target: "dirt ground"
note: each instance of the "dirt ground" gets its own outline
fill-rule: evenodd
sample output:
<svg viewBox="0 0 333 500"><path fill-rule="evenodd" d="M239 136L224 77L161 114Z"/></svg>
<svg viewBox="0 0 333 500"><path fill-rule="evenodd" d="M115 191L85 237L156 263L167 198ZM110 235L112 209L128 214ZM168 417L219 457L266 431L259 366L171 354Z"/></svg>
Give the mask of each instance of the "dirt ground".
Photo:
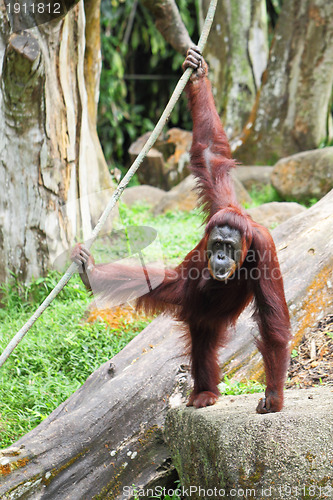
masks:
<svg viewBox="0 0 333 500"><path fill-rule="evenodd" d="M286 384L286 388L305 388L322 385L333 385L333 314L330 314L320 321L316 328L306 334L298 348L292 352L292 359L288 374L288 380Z"/></svg>

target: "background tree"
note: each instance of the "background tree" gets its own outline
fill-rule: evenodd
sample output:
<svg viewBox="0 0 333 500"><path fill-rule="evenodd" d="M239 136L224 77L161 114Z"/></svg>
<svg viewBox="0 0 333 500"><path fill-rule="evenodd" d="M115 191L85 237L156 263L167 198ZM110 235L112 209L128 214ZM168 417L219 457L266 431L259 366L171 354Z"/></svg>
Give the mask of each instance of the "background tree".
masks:
<svg viewBox="0 0 333 500"><path fill-rule="evenodd" d="M333 3L322 0L291 0L284 3L276 28L268 65L260 92L258 93L257 102L246 128L242 136L243 145L237 150L237 157L244 162L273 163L281 157L290 155L297 152L316 148L329 139L328 121L330 117L333 80Z"/></svg>
<svg viewBox="0 0 333 500"><path fill-rule="evenodd" d="M107 202L112 182L96 131L97 111L101 67L100 34L100 1L85 0L81 2L63 18L35 27L36 19L29 20L25 25L14 16L10 16L4 7L0 12L0 49L1 79L0 102L1 133L0 182L6 188L0 202L0 281L5 280L12 272L21 280L26 281L45 273L55 259L72 245L75 237L86 240ZM166 2L145 2L156 16L158 26L166 36L173 39L177 49L183 51L186 44L191 43L174 1L170 0ZM129 16L124 35L124 45L130 35L133 16ZM131 120L131 109L131 102L125 111L134 137L136 129ZM121 57L115 50L110 65L116 67ZM111 108L115 108L116 96L111 94ZM117 120L113 129L119 132L121 121ZM131 2L131 13L135 12L136 2ZM106 73L105 86L112 86ZM155 31L152 18L148 15L149 22ZM124 88L120 82L119 86L121 95ZM143 23L142 34L145 29L147 23ZM113 141L111 149L115 149Z"/></svg>
<svg viewBox="0 0 333 500"><path fill-rule="evenodd" d="M166 41L176 50L184 56L185 56L188 49L191 45L193 43L182 20L176 4L174 0L164 1L166 0L142 0L142 4L150 10L155 19L155 24L157 28L161 33Z"/></svg>
<svg viewBox="0 0 333 500"><path fill-rule="evenodd" d="M210 63L211 75L217 105L238 158L245 163L273 164L280 157L329 143L332 138L331 101L333 80L332 75L332 5L322 0L293 0L286 2L279 0L247 0L243 2L232 2L221 0L218 4L214 25L205 50L205 56ZM145 7L155 6L154 14L159 13L162 2L141 1L113 2L113 6L106 0L102 0L102 32L104 59L99 120L99 131L106 157L122 165L128 161L127 150L130 142L151 128L163 109L178 77L182 56L175 52L156 31L152 17ZM209 0L176 0L183 20L192 39L196 40ZM181 100L172 115L170 125L191 129L185 100ZM130 14L135 7L135 15L130 23ZM146 106L153 100L155 106ZM270 56L268 61L269 42Z"/></svg>
<svg viewBox="0 0 333 500"><path fill-rule="evenodd" d="M130 0L126 2L102 0L102 32L103 66L101 81L101 95L98 128L106 158L121 168L128 160L127 151L129 144L152 127L159 117L164 108L180 74L183 55L190 43L198 39L201 23L209 4L209 0L178 0L153 2L149 0ZM210 64L211 77L217 105L230 137L239 135L248 118L254 103L257 90L260 85L262 73L266 67L268 54L267 16L265 0L247 0L243 2L230 2L222 0L218 4L213 27L205 51L205 56ZM178 103L170 119L170 125L192 130L186 100L182 99ZM165 40L156 30L157 26ZM146 106L153 101L155 106ZM177 13L176 2L181 14Z"/></svg>
<svg viewBox="0 0 333 500"><path fill-rule="evenodd" d="M55 256L67 249L82 228L82 238L88 238L92 227L106 200L101 196L88 197L91 194L112 186L111 180L96 133L96 111L100 70L99 17L100 2L93 0L87 0L76 5L65 17L23 32L14 32L4 6L0 11L0 55L1 59L0 122L0 184L4 187L0 201L0 280L4 280L13 271L22 281L45 273Z"/></svg>
<svg viewBox="0 0 333 500"><path fill-rule="evenodd" d="M265 0L248 0L240 2L231 2L227 0L220 0L218 4L213 26L205 51L205 57L210 65L210 77L212 81L217 107L229 138L237 137L241 132L248 119L256 98L256 94L261 85L261 77L267 66L268 54L268 19ZM209 0L201 0L201 5L204 17L209 5Z"/></svg>

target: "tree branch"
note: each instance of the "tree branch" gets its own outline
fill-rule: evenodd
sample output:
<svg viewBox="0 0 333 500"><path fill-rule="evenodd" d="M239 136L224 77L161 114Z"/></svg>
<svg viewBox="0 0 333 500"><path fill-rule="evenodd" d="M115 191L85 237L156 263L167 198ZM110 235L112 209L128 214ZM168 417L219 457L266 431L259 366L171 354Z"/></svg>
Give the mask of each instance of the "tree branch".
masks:
<svg viewBox="0 0 333 500"><path fill-rule="evenodd" d="M186 54L188 48L192 45L194 45L182 20L176 4L174 0L141 0L143 5L152 13L155 18L156 27L161 33L167 42L171 44L177 51L184 55Z"/></svg>

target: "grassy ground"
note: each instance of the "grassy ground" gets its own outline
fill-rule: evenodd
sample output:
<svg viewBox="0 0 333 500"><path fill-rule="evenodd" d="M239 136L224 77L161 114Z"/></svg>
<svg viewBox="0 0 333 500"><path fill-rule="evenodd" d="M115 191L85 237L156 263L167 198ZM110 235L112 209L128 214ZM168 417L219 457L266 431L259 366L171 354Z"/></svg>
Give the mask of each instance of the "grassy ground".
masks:
<svg viewBox="0 0 333 500"><path fill-rule="evenodd" d="M77 279L73 278L60 298L56 299L16 349L0 371L0 447L6 446L34 427L80 386L93 371L123 348L133 337L147 325L148 321L138 320L132 324L120 321L118 328L110 328L105 322L86 323L82 318L90 300L87 293ZM16 286L7 287L7 306L0 310L0 352L11 338L27 320L39 302L28 302L23 305L19 303L19 295Z"/></svg>

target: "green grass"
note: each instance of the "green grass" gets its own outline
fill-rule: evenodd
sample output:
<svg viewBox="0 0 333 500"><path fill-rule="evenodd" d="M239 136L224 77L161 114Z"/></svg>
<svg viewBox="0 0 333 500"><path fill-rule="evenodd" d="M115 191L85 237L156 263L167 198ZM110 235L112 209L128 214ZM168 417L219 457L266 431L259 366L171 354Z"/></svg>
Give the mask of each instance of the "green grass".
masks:
<svg viewBox="0 0 333 500"><path fill-rule="evenodd" d="M142 225L148 226L157 230L159 240L161 244L163 255L167 265L177 265L185 256L199 241L203 234L203 216L200 210L196 209L190 212L167 212L166 214L158 216L153 216L147 205L136 204L130 210L123 205L120 205L120 215L123 226Z"/></svg>
<svg viewBox="0 0 333 500"><path fill-rule="evenodd" d="M245 208L253 208L259 206L263 204L277 201L278 202L286 201L287 202L295 202L309 208L318 202L319 200L318 198L312 197L305 198L301 200L290 197L282 198L276 190L271 184L261 186L261 188L255 187L249 191L252 200L251 204L247 204Z"/></svg>
<svg viewBox="0 0 333 500"><path fill-rule="evenodd" d="M79 282L79 278L75 277L71 280L62 296L55 300L26 336L0 370L0 447L7 446L37 425L81 385L94 370L118 352L140 331L146 326L147 322L140 321L131 325L123 325L122 331L112 330L104 322L86 323L81 319L91 299ZM14 283L5 288L4 308L0 310L0 352L6 346L12 337L28 319L39 302L35 303L29 299L20 304L23 291L29 297L35 288L35 281L31 287L16 287Z"/></svg>
<svg viewBox="0 0 333 500"><path fill-rule="evenodd" d="M230 381L226 376L223 382L219 384L219 388L221 395L234 395L251 394L265 391L265 386L258 382L257 381L249 380L245 382L234 382Z"/></svg>

